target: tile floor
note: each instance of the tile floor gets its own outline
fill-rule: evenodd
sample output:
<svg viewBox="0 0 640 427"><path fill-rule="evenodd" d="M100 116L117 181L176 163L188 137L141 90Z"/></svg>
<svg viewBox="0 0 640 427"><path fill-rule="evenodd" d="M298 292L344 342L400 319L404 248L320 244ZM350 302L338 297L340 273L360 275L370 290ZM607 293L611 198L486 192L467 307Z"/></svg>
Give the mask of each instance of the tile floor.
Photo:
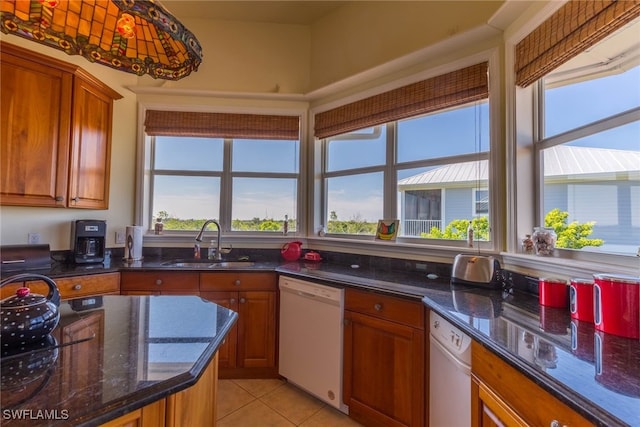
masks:
<svg viewBox="0 0 640 427"><path fill-rule="evenodd" d="M218 380L217 422L218 427L290 427L294 426L313 427L357 427L361 425L352 420L348 416L283 380L275 379L259 380L255 379Z"/></svg>

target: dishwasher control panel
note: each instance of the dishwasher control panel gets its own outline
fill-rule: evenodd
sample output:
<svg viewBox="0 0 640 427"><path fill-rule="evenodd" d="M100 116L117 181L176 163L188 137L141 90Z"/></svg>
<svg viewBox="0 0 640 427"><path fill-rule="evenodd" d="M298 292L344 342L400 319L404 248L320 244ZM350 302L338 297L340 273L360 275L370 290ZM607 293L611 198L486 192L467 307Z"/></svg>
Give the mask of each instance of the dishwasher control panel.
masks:
<svg viewBox="0 0 640 427"><path fill-rule="evenodd" d="M444 346L450 351L457 354L465 352L471 344L471 339L470 337L448 321L433 311L430 311L430 332L434 339Z"/></svg>

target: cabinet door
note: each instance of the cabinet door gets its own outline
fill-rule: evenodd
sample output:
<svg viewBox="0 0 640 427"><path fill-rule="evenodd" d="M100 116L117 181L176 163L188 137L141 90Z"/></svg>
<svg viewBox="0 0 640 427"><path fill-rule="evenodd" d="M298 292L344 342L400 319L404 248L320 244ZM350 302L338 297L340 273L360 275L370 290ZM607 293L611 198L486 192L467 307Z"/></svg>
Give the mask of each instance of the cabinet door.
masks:
<svg viewBox="0 0 640 427"><path fill-rule="evenodd" d="M276 301L275 292L269 291L249 291L238 293L238 312L239 316L238 327L238 366L246 368L260 368L275 367L276 321Z"/></svg>
<svg viewBox="0 0 640 427"><path fill-rule="evenodd" d="M72 133L72 142L71 146L68 203L68 207L98 209L108 209L109 193L111 146L112 98L103 93L79 77L76 77L74 87Z"/></svg>
<svg viewBox="0 0 640 427"><path fill-rule="evenodd" d="M101 425L101 427L159 427L165 425L165 410L166 403L165 399L161 399L161 400L154 402L120 417Z"/></svg>
<svg viewBox="0 0 640 427"><path fill-rule="evenodd" d="M345 311L344 346L344 401L350 408L350 416L366 425L407 426L424 426L424 363L424 331L397 323L350 311Z"/></svg>
<svg viewBox="0 0 640 427"><path fill-rule="evenodd" d="M472 427L528 427L528 424L521 418L504 402L483 383L474 378L472 382L472 394L471 392L472 403Z"/></svg>
<svg viewBox="0 0 640 427"><path fill-rule="evenodd" d="M235 368L236 366L237 332L238 326L236 323L232 328L225 339L223 344L218 348L218 362L220 368ZM219 305L234 311L238 311L238 292L201 292L201 297L213 302Z"/></svg>
<svg viewBox="0 0 640 427"><path fill-rule="evenodd" d="M1 62L0 92L2 109L0 107L0 168L2 175L0 182L0 200L2 205L38 206L51 207L65 206L67 193L68 152L69 148L72 82L71 74L8 53L15 50L3 43Z"/></svg>

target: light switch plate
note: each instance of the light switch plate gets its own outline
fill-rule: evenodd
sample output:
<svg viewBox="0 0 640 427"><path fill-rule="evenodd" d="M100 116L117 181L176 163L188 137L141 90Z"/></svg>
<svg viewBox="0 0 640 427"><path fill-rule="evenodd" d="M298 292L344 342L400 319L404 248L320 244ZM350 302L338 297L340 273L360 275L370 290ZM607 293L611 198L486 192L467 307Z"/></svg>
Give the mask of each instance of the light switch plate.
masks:
<svg viewBox="0 0 640 427"><path fill-rule="evenodd" d="M115 243L118 244L124 244L125 240L125 233L122 231L116 231L115 234Z"/></svg>
<svg viewBox="0 0 640 427"><path fill-rule="evenodd" d="M41 237L40 233L28 233L28 244L39 244L41 240Z"/></svg>

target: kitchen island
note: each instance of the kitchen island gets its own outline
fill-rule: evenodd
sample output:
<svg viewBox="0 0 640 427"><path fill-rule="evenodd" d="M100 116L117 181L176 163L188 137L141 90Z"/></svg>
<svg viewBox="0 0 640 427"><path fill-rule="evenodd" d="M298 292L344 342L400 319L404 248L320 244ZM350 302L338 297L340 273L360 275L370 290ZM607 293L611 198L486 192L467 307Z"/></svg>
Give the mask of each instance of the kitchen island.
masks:
<svg viewBox="0 0 640 427"><path fill-rule="evenodd" d="M164 419L172 426L194 421L193 417L199 410L209 419L215 420L215 390L217 379L217 351L237 318L237 313L195 296L100 296L64 301L60 305L60 322L45 345L36 350L2 355L2 426L95 426L121 419L134 412L145 413L152 423L142 421L142 425L164 425ZM198 399L190 399L185 393L198 387Z"/></svg>

